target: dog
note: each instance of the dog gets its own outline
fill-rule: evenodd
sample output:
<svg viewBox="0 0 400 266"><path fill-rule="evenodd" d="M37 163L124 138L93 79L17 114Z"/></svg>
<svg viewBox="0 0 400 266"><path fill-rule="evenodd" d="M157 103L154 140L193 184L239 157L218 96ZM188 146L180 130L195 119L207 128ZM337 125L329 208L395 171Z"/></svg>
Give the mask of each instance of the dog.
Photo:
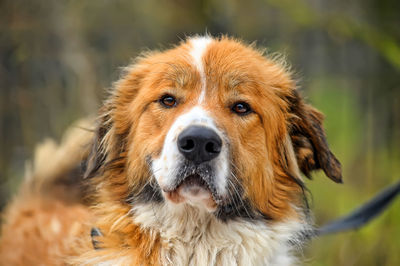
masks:
<svg viewBox="0 0 400 266"><path fill-rule="evenodd" d="M322 124L324 115L303 101L291 72L282 58L265 55L253 46L228 37L195 36L168 50L151 52L143 55L125 70L101 108L94 132L75 128L58 148L52 141L40 147L35 164L21 191L6 211L0 246L0 259L8 265L232 265L297 265L296 254L312 232L312 220L309 212L303 176L309 177L312 171L322 169L329 179L342 183L341 165L329 149ZM84 163L84 173L78 171Z"/></svg>

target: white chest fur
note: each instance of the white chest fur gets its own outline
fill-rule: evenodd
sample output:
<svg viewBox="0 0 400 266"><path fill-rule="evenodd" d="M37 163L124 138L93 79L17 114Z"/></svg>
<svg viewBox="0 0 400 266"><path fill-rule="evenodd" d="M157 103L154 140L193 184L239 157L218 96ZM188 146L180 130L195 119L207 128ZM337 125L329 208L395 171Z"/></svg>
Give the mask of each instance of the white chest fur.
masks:
<svg viewBox="0 0 400 266"><path fill-rule="evenodd" d="M187 205L173 205L166 203L160 205L152 204L136 206L133 210L134 214L134 222L147 229L160 231L162 240L161 261L163 265L185 266L190 265L266 265L270 266L277 265L282 266L294 264L293 249L300 246L302 232L307 228L307 224L296 221L289 221L277 223L253 222L242 220L222 222L209 213Z"/></svg>

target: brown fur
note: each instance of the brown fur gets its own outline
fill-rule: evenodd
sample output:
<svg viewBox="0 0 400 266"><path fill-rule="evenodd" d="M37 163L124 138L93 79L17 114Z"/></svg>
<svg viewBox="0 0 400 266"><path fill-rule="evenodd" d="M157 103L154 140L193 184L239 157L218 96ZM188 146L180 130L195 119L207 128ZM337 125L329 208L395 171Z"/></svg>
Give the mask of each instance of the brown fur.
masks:
<svg viewBox="0 0 400 266"><path fill-rule="evenodd" d="M3 222L1 227L0 250L0 265L65 265L65 258L76 254L71 245L78 237L82 242L90 240L88 232L91 217L84 194L86 190L82 182L82 173L79 169L81 162L88 154L89 142L92 137L92 133L81 128L90 128L91 122L85 121L79 121L66 133L60 145L57 145L54 141L48 140L39 146L36 151L32 169L27 171L27 176L16 197L7 208L3 214Z"/></svg>
<svg viewBox="0 0 400 266"><path fill-rule="evenodd" d="M159 233L143 229L132 222L131 206L126 199L139 195L146 183L155 181L150 179L149 158L159 158L166 135L176 117L190 109L196 102L201 90L200 76L188 58L190 43L184 44L168 51L148 54L137 60L132 66L127 68L123 77L116 85L101 111L86 174L89 185L94 191L93 198L94 203L90 211L83 205L67 205L66 201L50 201L35 194L32 200L21 197L9 207L0 247L0 258L7 258L26 265L26 257L32 256L32 262L42 262L49 265L63 264L60 259L74 253L80 255L69 261L74 264L87 263L94 264L103 260L127 259L131 265L156 265L160 263L159 259L162 242ZM298 168L307 176L312 170L323 169L327 176L337 182L341 181L340 164L328 148L322 125L322 116L318 111L303 103L289 72L279 61L266 58L258 51L237 41L225 37L213 42L207 49L204 59L204 66L207 79L206 101L202 107L212 113L217 125L226 133L230 143L232 161L237 176L244 189L244 196L256 210L273 221L280 221L293 217L301 218L293 206L301 207L302 183ZM239 100L245 100L253 107L254 113L245 117L233 115L229 106ZM180 105L172 109L161 108L157 100L165 93L175 95ZM92 226L99 228L104 235L95 237L101 250L94 250L88 237ZM12 257L10 248L24 242L26 236L26 246L21 249L27 255L18 254ZM43 239L46 243L36 257L30 252ZM51 230L53 221L59 221L63 231ZM76 242L71 241L77 236L78 231L84 236ZM93 216L93 223L85 227L82 222L91 222ZM53 252L50 246L57 247L57 252ZM12 239L14 232L20 235ZM79 230L74 227L78 222Z"/></svg>
<svg viewBox="0 0 400 266"><path fill-rule="evenodd" d="M21 197L10 206L6 216L6 220L2 227L2 236L0 244L0 251L1 265L64 265L65 258L69 256L76 255L71 247L76 238L89 237L86 233L87 229L84 224L88 222L90 218L90 214L85 206L74 204L66 204L61 201L56 201L52 198L31 195L27 197Z"/></svg>

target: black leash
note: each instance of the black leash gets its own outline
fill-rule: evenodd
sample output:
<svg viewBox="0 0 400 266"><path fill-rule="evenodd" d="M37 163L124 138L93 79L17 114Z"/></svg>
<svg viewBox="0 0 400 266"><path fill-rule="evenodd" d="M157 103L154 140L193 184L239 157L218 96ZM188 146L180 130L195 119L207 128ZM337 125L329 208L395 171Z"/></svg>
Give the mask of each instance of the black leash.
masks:
<svg viewBox="0 0 400 266"><path fill-rule="evenodd" d="M392 201L400 194L400 182L395 184L388 187L381 192L369 201L346 216L343 217L329 223L321 227L315 231L315 236L319 236L323 235L336 233L349 230L353 230L359 228L364 225L372 219L378 215L389 206Z"/></svg>
<svg viewBox="0 0 400 266"><path fill-rule="evenodd" d="M95 238L99 236L103 236L103 235L100 230L96 227L93 227L91 230L90 234L92 242L93 247L95 250L100 249L99 246L100 242L95 239Z"/></svg>

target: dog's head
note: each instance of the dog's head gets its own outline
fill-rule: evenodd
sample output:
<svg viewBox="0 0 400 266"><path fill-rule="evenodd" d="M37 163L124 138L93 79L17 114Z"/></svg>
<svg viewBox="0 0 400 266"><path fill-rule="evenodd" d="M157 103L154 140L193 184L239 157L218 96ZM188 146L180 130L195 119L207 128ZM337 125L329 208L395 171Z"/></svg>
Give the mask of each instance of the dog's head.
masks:
<svg viewBox="0 0 400 266"><path fill-rule="evenodd" d="M203 208L223 219L240 216L252 217L261 216L273 219L279 219L294 212L293 207L301 203L302 184L300 171L308 176L311 170L321 169L334 181L341 182L340 164L328 148L322 124L322 115L316 110L303 102L289 73L281 61L267 58L254 48L228 38L215 39L207 37L190 38L180 45L167 51L147 54L132 65L118 83L104 107L87 173L91 175L101 172L103 184L108 184L108 194L123 201L163 201L173 204L189 204Z"/></svg>

